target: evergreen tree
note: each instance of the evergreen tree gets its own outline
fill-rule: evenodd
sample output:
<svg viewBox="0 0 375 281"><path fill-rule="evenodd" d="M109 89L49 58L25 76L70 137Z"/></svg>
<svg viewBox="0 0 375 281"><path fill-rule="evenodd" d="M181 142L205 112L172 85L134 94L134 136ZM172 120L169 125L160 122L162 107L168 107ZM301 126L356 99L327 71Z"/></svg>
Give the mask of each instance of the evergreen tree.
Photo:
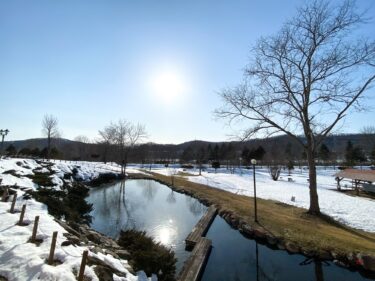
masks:
<svg viewBox="0 0 375 281"><path fill-rule="evenodd" d="M330 152L331 153L328 147L323 143L320 147L319 152L319 158L324 161L325 161L329 160L330 156Z"/></svg>
<svg viewBox="0 0 375 281"><path fill-rule="evenodd" d="M285 153L286 157L288 160L292 159L292 144L289 142L288 142L285 148Z"/></svg>
<svg viewBox="0 0 375 281"><path fill-rule="evenodd" d="M15 145L10 144L6 149L6 154L9 156L16 155L17 153L17 149L13 146Z"/></svg>
<svg viewBox="0 0 375 281"><path fill-rule="evenodd" d="M191 146L189 146L185 148L181 156L181 160L185 162L188 162L193 160L194 156L193 150Z"/></svg>
<svg viewBox="0 0 375 281"><path fill-rule="evenodd" d="M374 145L370 153L370 159L373 166L375 163L375 145Z"/></svg>
<svg viewBox="0 0 375 281"><path fill-rule="evenodd" d="M350 166L354 164L353 153L354 148L352 142L349 140L347 143L345 155L346 163Z"/></svg>
<svg viewBox="0 0 375 281"><path fill-rule="evenodd" d="M266 153L266 152L262 146L261 145L255 150L254 154L254 158L258 160L262 160L264 156Z"/></svg>

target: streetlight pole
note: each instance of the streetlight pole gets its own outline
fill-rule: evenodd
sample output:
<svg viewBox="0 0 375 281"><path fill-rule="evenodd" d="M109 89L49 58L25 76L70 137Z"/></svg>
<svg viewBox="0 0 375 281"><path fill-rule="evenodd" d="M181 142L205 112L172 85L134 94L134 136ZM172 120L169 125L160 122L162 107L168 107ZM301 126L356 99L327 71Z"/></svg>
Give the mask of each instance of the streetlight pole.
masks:
<svg viewBox="0 0 375 281"><path fill-rule="evenodd" d="M0 153L1 157L3 154L3 150L4 140L5 136L9 133L9 130L8 129L2 130L4 129L0 129L0 134L2 138L1 149L1 155Z"/></svg>
<svg viewBox="0 0 375 281"><path fill-rule="evenodd" d="M258 222L257 215L257 204L256 187L256 181L255 170L255 166L257 162L256 159L252 159L251 162L253 166L253 176L254 192L254 218L255 222Z"/></svg>

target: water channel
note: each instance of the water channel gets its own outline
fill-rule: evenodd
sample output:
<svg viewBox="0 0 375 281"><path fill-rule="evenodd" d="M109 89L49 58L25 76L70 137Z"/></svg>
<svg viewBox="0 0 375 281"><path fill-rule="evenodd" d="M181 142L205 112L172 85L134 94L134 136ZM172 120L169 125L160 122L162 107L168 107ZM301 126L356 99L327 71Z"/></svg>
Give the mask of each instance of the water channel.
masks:
<svg viewBox="0 0 375 281"><path fill-rule="evenodd" d="M204 205L195 199L175 192L166 186L152 180L128 180L124 182L119 182L97 188L91 190L86 200L94 205L94 209L91 214L93 217L92 228L110 237L117 238L121 229L132 229L143 230L155 239L173 250L178 260L176 267L178 272L190 253L185 251L184 240L207 209ZM316 262L301 255L290 255L285 251L273 250L252 240L246 239L237 231L233 229L221 218L217 216L206 236L212 240L213 247L205 271L202 276L202 281L243 281L247 280L262 281L291 281L296 280L321 281L334 280L347 281L370 280L357 272L353 272L329 262Z"/></svg>

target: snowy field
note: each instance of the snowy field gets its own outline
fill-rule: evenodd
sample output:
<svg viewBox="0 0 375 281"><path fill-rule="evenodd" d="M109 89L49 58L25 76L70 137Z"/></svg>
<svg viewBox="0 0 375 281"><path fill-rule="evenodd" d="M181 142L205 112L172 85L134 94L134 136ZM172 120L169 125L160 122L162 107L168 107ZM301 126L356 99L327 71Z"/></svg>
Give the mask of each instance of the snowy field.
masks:
<svg viewBox="0 0 375 281"><path fill-rule="evenodd" d="M145 276L144 272L138 272L136 277L128 271L129 266L126 260L116 259L110 255L91 253L90 248L71 245L62 247L61 243L67 239L62 234L67 232L49 215L45 205L34 200L22 200L23 191L17 189L16 213L12 214L9 211L11 202L0 202L0 275L10 280L59 280L63 281L76 280L76 276L80 266L83 250L89 250L89 255L99 259L109 266L126 275L126 277L120 277L113 273L113 281L141 281L152 280ZM42 173L49 172L47 165L38 163L34 160L24 159L0 159L0 176L3 180L1 185L17 185L23 188L35 189L37 186L26 176L31 175L35 172ZM105 165L101 163L83 162L63 162L57 161L49 168L55 172L51 177L56 189L61 189L63 182L64 173L73 173L73 169L76 169L77 177L83 180L95 179L100 173L121 170L114 164ZM46 263L49 253L53 231L58 231L57 243L55 253L55 258L62 263L52 267ZM39 246L27 242L31 236L34 217L40 216L37 238L44 240ZM19 212L23 204L26 204L26 213L24 221L29 224L25 226L16 225L19 219ZM92 281L99 280L94 271L94 267L86 265L85 274ZM3 173L12 171L12 174Z"/></svg>
<svg viewBox="0 0 375 281"><path fill-rule="evenodd" d="M342 223L352 227L370 232L375 232L375 200L359 197L355 197L337 192L334 174L339 171L332 168L321 168L319 167L317 171L318 193L320 206L322 212ZM290 177L287 171L282 171L279 181L273 181L268 173L268 169L262 168L256 168L257 197L261 198L274 200L298 207L308 209L309 205L308 171L306 168L293 170ZM244 169L236 169L233 174L224 168L218 169L216 173L210 168L204 171L200 177L197 170L187 170L187 172L195 175L186 178L190 181L203 184L228 191L234 193L247 196L253 196L253 171ZM176 167L168 168L158 167L152 171L165 175L169 175L183 170ZM351 186L352 183L343 181L342 186L346 185ZM287 178L291 178L294 182L289 182ZM290 200L294 195L295 201Z"/></svg>

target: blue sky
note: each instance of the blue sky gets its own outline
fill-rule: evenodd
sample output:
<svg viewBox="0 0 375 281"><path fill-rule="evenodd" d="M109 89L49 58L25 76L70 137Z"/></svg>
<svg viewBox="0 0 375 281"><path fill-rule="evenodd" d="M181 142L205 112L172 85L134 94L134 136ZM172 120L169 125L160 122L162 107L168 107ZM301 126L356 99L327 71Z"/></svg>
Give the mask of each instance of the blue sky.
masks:
<svg viewBox="0 0 375 281"><path fill-rule="evenodd" d="M227 1L214 0L206 1L109 1L86 1L66 0L62 1L38 0L31 1L3 0L0 4L0 98L1 102L0 117L0 129L10 128L9 140L41 137L41 120L45 114L53 114L58 118L63 137L72 139L78 135L85 135L91 138L97 137L97 131L112 121L124 118L130 121L144 123L149 134L149 141L164 143L176 143L196 139L216 141L226 140L232 131L224 122L215 120L212 112L221 104L217 92L224 87L236 85L241 80L243 69L248 60L250 48L260 36L274 34L286 20L291 17L302 0L281 1L277 0ZM162 99L156 92L153 81L163 72L176 73L183 86L180 95L169 99ZM364 125L373 125L375 114L372 112L352 115L343 128L342 132L358 132ZM362 0L357 2L360 8L369 10L368 15L375 16L375 2L371 0ZM362 30L370 35L375 35L375 25L373 21ZM375 102L372 98L368 104L375 109Z"/></svg>

